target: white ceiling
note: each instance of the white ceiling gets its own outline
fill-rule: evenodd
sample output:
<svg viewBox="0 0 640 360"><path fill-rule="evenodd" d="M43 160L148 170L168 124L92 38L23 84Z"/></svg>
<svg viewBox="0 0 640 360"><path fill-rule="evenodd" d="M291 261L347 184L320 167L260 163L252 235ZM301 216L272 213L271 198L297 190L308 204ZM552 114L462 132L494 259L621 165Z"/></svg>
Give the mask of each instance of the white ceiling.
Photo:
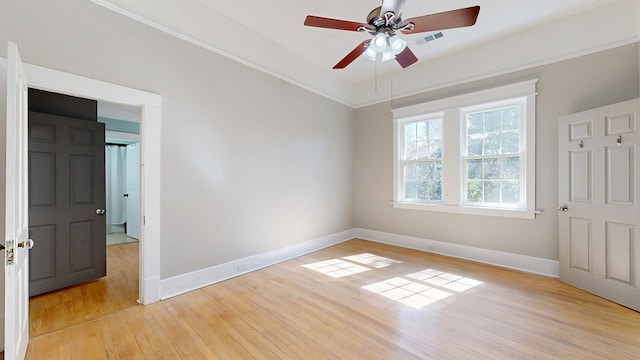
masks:
<svg viewBox="0 0 640 360"><path fill-rule="evenodd" d="M256 36L263 36L292 52L322 67L330 69L359 43L371 37L369 34L327 29L314 28L302 26L306 15L312 15L366 23L366 17L371 10L380 5L381 1L371 0L329 0L315 1L281 0L260 1L254 0L199 0L214 10L232 19L256 32ZM531 0L525 1L501 0L407 0L403 12L404 19L478 5L481 9L476 26L443 31L445 36L437 41L416 46L416 41L429 34L403 35L418 58L422 62L502 37L505 37L524 30L595 7L611 3L618 0ZM353 84L360 83L374 76L374 63L361 57L344 70L333 70L342 78ZM379 64L378 73L399 71L403 69L395 62Z"/></svg>
<svg viewBox="0 0 640 360"><path fill-rule="evenodd" d="M473 27L445 30L443 38L424 44L415 44L427 34L403 35L420 61L405 70L393 61L377 65L361 56L344 70L332 70L333 66L370 34L309 27L302 25L306 16L311 15L363 22L369 12L380 4L380 0L326 0L318 1L282 0L162 0L91 0L91 1L203 47L346 104L357 107L378 101L383 97L370 85L385 77L403 80L395 92L409 94L420 90L418 84L410 84L406 79L421 81L426 77L435 78L441 73L432 74L450 59L458 66L457 70L446 69L449 78L467 70L469 60L460 65L461 54L483 47L495 51L496 44L510 48L517 52L505 51L514 61L492 59L494 66L483 64L485 75L545 62L549 59L561 59L602 49L613 43L622 44L637 41L640 25L633 12L640 12L635 0L407 0L403 13L404 19L478 5L482 7L477 22ZM585 21L575 21L576 14L590 14ZM466 79L477 78L481 75L465 74ZM549 55L538 55L543 51L548 51ZM606 5L611 5L615 8L608 11Z"/></svg>

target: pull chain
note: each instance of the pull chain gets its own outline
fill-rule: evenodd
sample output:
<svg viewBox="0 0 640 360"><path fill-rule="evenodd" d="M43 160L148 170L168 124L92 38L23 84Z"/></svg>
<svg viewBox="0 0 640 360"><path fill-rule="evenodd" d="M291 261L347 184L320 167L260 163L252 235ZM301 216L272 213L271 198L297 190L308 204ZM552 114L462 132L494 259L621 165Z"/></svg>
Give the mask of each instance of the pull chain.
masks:
<svg viewBox="0 0 640 360"><path fill-rule="evenodd" d="M391 90L390 101L391 107L392 109L394 104L393 101L394 101L393 94L394 79L394 75L392 74L391 74Z"/></svg>

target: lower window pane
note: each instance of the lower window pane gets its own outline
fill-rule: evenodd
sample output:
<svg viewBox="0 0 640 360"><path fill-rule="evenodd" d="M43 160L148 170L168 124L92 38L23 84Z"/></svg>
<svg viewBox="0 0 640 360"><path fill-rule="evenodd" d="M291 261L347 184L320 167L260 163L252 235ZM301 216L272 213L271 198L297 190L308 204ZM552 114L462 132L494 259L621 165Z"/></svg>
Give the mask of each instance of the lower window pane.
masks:
<svg viewBox="0 0 640 360"><path fill-rule="evenodd" d="M520 186L519 181L503 181L502 184L502 193L503 203L516 204L520 203Z"/></svg>
<svg viewBox="0 0 640 360"><path fill-rule="evenodd" d="M422 200L428 200L428 189L427 182L425 181L420 181L422 182L418 182L416 187L417 193L417 199Z"/></svg>
<svg viewBox="0 0 640 360"><path fill-rule="evenodd" d="M520 157L510 157L502 159L502 174L501 178L504 180L516 180L520 178Z"/></svg>
<svg viewBox="0 0 640 360"><path fill-rule="evenodd" d="M442 200L442 198L441 181L434 181L429 184L429 200L440 201Z"/></svg>
<svg viewBox="0 0 640 360"><path fill-rule="evenodd" d="M500 179L500 164L498 158L485 158L483 162L484 171L483 178L487 180L495 180Z"/></svg>
<svg viewBox="0 0 640 360"><path fill-rule="evenodd" d="M442 176L442 164L440 160L436 162L431 162L429 165L429 199L438 201L442 200L441 182Z"/></svg>
<svg viewBox="0 0 640 360"><path fill-rule="evenodd" d="M484 181L484 202L489 203L500 203L500 181Z"/></svg>
<svg viewBox="0 0 640 360"><path fill-rule="evenodd" d="M475 202L477 203L482 202L483 196L483 190L482 181L468 181L467 184L467 201L470 202Z"/></svg>
<svg viewBox="0 0 640 360"><path fill-rule="evenodd" d="M404 178L407 180L415 180L416 178L416 164L406 164L404 170Z"/></svg>
<svg viewBox="0 0 640 360"><path fill-rule="evenodd" d="M426 163L420 163L415 165L416 167L416 179L422 181L426 180L428 176L428 164Z"/></svg>
<svg viewBox="0 0 640 360"><path fill-rule="evenodd" d="M482 179L483 173L483 167L482 163L483 163L482 159L473 159L471 160L467 160L467 179L473 180L478 179Z"/></svg>
<svg viewBox="0 0 640 360"><path fill-rule="evenodd" d="M405 184L405 198L408 199L416 199L416 183L413 181L406 181Z"/></svg>

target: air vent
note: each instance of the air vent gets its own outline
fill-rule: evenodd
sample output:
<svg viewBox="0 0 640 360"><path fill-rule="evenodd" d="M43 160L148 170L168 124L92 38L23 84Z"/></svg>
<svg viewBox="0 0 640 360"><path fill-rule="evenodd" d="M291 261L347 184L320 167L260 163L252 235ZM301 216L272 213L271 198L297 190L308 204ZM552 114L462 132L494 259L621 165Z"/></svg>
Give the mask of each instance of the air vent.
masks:
<svg viewBox="0 0 640 360"><path fill-rule="evenodd" d="M418 45L426 44L427 43L441 38L445 35L441 32L439 32L437 33L431 34L423 38L418 39L415 43Z"/></svg>

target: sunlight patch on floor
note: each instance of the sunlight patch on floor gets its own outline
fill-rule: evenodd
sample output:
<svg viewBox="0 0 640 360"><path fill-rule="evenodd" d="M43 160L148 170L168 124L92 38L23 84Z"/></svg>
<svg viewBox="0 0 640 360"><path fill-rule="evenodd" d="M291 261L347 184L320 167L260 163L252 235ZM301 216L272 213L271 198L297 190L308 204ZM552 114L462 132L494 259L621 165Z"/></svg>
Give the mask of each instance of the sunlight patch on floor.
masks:
<svg viewBox="0 0 640 360"><path fill-rule="evenodd" d="M426 269L420 271L363 286L362 288L369 291L417 309L466 291L482 284L484 282L433 269ZM307 264L302 267L324 274L333 278L341 278L373 270L385 268L402 262L368 253L354 255Z"/></svg>
<svg viewBox="0 0 640 360"><path fill-rule="evenodd" d="M400 263L402 262L368 253L363 253L361 254L347 256L340 259L333 259L309 264L303 265L303 267L325 274L334 278L340 278L360 273L371 270L373 268L377 269L387 267L393 264Z"/></svg>
<svg viewBox="0 0 640 360"><path fill-rule="evenodd" d="M362 287L367 290L415 308L420 308L453 295L451 293L400 277L390 279Z"/></svg>
<svg viewBox="0 0 640 360"><path fill-rule="evenodd" d="M406 277L397 277L365 286L362 288L412 307L418 309L454 295L451 291L459 293L463 292L481 284L482 282L472 279L431 269L427 269L422 271L406 275Z"/></svg>
<svg viewBox="0 0 640 360"><path fill-rule="evenodd" d="M356 262L361 264L370 266L374 268L382 268L387 267L393 264L400 263L402 262L368 253L364 253L362 254L345 257L343 259Z"/></svg>
<svg viewBox="0 0 640 360"><path fill-rule="evenodd" d="M463 292L479 285L484 284L480 281L432 269L427 269L425 270L407 275L407 277L425 282L426 283L457 292Z"/></svg>
<svg viewBox="0 0 640 360"><path fill-rule="evenodd" d="M340 278L371 270L371 269L357 264L339 259L332 259L328 260L314 263L303 265L303 267L322 273L334 278Z"/></svg>

